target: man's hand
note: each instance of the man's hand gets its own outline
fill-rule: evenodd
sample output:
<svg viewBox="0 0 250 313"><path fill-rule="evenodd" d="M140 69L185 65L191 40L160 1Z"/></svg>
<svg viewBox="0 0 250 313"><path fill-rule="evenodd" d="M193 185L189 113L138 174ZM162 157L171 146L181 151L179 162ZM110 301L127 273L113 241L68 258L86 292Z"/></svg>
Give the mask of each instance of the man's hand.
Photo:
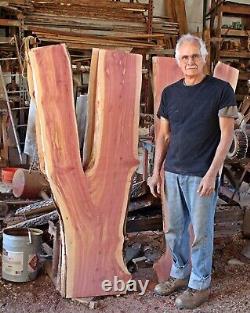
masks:
<svg viewBox="0 0 250 313"><path fill-rule="evenodd" d="M154 197L160 197L161 189L161 179L160 174L154 174L154 175L148 178L147 183L150 189L150 191Z"/></svg>
<svg viewBox="0 0 250 313"><path fill-rule="evenodd" d="M215 186L216 176L205 175L202 179L199 186L197 191L200 195L201 196L210 196L215 190Z"/></svg>

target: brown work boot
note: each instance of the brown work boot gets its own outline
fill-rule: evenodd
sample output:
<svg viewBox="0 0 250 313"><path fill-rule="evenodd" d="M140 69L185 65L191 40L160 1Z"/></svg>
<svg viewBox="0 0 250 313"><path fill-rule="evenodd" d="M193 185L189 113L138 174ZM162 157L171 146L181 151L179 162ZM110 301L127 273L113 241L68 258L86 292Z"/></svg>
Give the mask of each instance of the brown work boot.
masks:
<svg viewBox="0 0 250 313"><path fill-rule="evenodd" d="M186 288L188 285L188 279L178 279L170 277L166 282L160 283L155 286L154 291L157 294L163 296L169 295L175 292L176 291Z"/></svg>
<svg viewBox="0 0 250 313"><path fill-rule="evenodd" d="M210 293L210 288L205 289L201 290L197 290L190 288L189 288L183 292L180 296L176 298L175 304L178 309L193 309L199 306L208 300Z"/></svg>

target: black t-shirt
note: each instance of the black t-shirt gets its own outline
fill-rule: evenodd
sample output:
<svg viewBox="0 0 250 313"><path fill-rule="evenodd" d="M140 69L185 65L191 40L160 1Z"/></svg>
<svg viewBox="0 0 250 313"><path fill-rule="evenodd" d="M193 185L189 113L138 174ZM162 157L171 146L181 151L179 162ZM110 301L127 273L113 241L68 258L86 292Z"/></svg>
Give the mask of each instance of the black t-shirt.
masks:
<svg viewBox="0 0 250 313"><path fill-rule="evenodd" d="M161 103L157 115L168 119L170 126L170 141L165 162L164 169L173 173L203 177L210 166L215 154L220 138L219 116L227 116L236 117L235 114L237 108L235 96L234 92L230 84L224 81L207 75L200 83L190 86L183 85L183 79L165 88L162 93Z"/></svg>

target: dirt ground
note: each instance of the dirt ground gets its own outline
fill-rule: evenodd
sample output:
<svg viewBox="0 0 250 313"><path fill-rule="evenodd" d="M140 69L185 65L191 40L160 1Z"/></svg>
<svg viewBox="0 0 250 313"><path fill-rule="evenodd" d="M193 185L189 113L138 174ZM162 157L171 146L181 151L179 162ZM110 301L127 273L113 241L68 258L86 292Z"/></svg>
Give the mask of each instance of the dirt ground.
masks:
<svg viewBox="0 0 250 313"><path fill-rule="evenodd" d="M173 304L177 294L166 297L155 296L152 290L156 281L152 268L139 268L139 271L134 274L136 279L150 279L149 287L145 295L139 297L138 293L129 293L120 297L110 296L97 299L98 308L91 310L85 304L67 299L63 299L56 290L50 279L45 273L41 273L34 282L22 283L12 283L0 279L0 312L9 313L38 313L42 312L53 313L74 313L72 312L97 313L101 312L108 313L123 313L127 312L134 313L159 312L163 313L172 312L179 312ZM210 301L199 308L192 311L201 313L210 312L229 313L234 312L245 313L250 313L250 264L232 265L228 264L228 261L233 258L239 258L242 247L246 242L236 235L225 248L215 251L212 290Z"/></svg>

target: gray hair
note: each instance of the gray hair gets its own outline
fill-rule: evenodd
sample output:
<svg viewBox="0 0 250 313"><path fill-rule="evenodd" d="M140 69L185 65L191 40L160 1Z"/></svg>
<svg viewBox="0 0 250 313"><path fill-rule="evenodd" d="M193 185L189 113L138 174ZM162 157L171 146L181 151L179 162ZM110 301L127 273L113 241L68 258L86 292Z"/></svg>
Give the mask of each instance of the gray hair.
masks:
<svg viewBox="0 0 250 313"><path fill-rule="evenodd" d="M175 57L178 64L179 64L180 58L180 54L179 50L182 45L184 42L188 42L193 43L199 45L200 49L200 53L204 62L206 61L206 57L208 54L205 43L202 39L189 33L187 34L185 34L180 37L176 45L175 53Z"/></svg>

